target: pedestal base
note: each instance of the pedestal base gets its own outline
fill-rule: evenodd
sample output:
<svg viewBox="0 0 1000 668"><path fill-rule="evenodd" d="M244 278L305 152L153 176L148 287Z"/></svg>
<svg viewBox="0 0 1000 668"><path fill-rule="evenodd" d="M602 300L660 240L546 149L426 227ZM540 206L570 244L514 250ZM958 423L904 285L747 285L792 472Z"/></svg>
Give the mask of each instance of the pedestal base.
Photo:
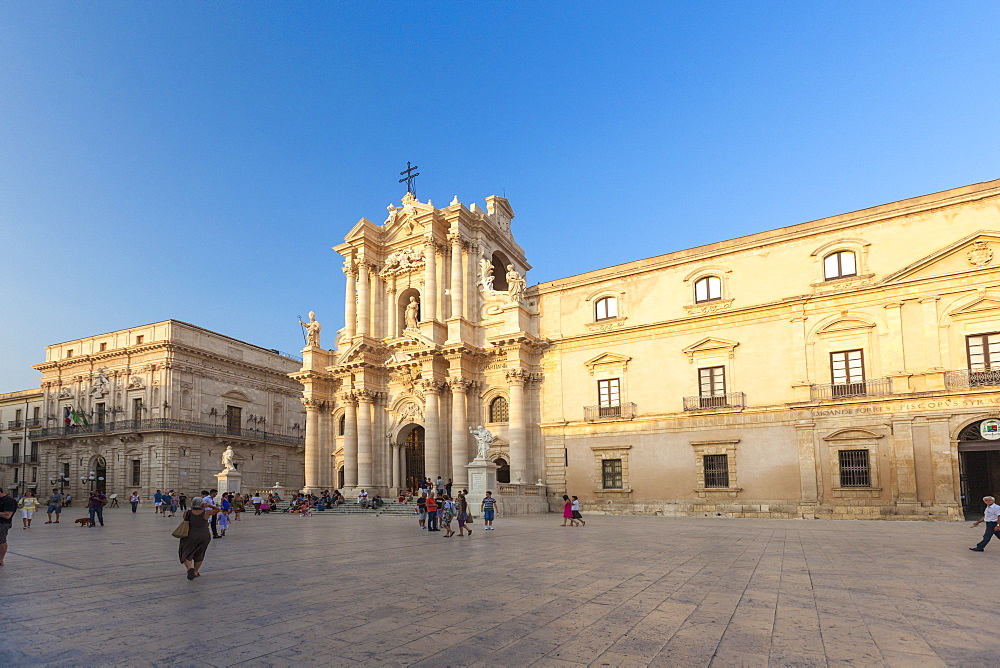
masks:
<svg viewBox="0 0 1000 668"><path fill-rule="evenodd" d="M223 471L215 475L217 479L217 489L222 493L228 492L235 493L240 493L242 484L242 474L238 471Z"/></svg>
<svg viewBox="0 0 1000 668"><path fill-rule="evenodd" d="M497 465L487 459L475 459L467 466L468 476L468 488L469 492L466 498L469 507L470 513L477 516L481 514L481 505L487 491L493 491L493 496L497 496L497 486L496 477Z"/></svg>

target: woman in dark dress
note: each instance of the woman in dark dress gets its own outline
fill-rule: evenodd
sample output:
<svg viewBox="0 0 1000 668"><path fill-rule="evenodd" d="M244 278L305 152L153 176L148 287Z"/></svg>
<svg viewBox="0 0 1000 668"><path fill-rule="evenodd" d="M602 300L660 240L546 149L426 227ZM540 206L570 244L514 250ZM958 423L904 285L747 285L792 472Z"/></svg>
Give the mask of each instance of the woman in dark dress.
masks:
<svg viewBox="0 0 1000 668"><path fill-rule="evenodd" d="M211 541L209 518L213 515L219 513L218 509L204 508L202 497L194 497L191 501L191 509L185 513L184 517L189 523L189 532L187 537L180 539L179 548L179 559L187 570L187 579L192 580L200 575L200 568L204 560L207 549Z"/></svg>

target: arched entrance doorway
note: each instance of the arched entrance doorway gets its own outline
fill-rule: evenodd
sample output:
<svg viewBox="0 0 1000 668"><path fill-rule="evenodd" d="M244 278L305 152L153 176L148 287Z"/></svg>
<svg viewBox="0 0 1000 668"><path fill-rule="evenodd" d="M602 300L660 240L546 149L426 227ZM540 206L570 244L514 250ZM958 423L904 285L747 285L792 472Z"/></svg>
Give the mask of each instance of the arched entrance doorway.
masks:
<svg viewBox="0 0 1000 668"><path fill-rule="evenodd" d="M403 442L404 451L405 471L406 475L405 484L408 489L414 489L418 487L421 480L425 477L424 462L424 446L425 432L422 426L414 425L412 429L407 433Z"/></svg>
<svg viewBox="0 0 1000 668"><path fill-rule="evenodd" d="M993 419L975 421L962 429L958 438L961 490L963 510L968 515L982 516L983 508L982 497L987 496L1000 497L1000 421Z"/></svg>
<svg viewBox="0 0 1000 668"><path fill-rule="evenodd" d="M496 474L498 483L510 483L510 464L503 458L497 458L494 463L498 466Z"/></svg>

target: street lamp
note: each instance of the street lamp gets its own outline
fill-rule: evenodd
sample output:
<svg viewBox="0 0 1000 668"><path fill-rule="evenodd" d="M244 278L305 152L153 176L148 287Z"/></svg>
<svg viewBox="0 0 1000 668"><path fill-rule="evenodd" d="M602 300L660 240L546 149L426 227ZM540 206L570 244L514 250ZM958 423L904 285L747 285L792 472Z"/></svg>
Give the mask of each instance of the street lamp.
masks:
<svg viewBox="0 0 1000 668"><path fill-rule="evenodd" d="M82 484L87 485L89 484L89 489L92 493L94 491L99 483L104 481L104 476L97 476L94 471L90 471L88 476L81 476L80 480Z"/></svg>
<svg viewBox="0 0 1000 668"><path fill-rule="evenodd" d="M69 477L62 474L55 474L48 477L49 485L52 486L58 484L60 489L60 493L64 493L65 487L69 484L70 480Z"/></svg>

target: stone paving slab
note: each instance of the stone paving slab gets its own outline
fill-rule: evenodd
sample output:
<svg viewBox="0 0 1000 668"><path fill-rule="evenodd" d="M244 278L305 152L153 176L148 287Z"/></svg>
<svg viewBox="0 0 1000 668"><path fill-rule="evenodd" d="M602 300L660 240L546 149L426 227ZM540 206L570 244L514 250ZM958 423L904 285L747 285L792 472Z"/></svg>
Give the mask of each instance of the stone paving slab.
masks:
<svg viewBox="0 0 1000 668"><path fill-rule="evenodd" d="M472 537L444 539L443 534L420 531L411 517L345 516L321 520L284 515L246 517L210 546L202 578L189 582L176 558L178 542L169 535L178 520L122 510L106 510L107 527L90 529L67 523L11 529L8 555L0 576L0 666L444 666L993 666L1000 665L996 584L1000 567L1000 542L980 554L967 551L983 533L965 523L590 516L586 528L561 527L558 515L500 519L497 531L485 532L479 522Z"/></svg>

